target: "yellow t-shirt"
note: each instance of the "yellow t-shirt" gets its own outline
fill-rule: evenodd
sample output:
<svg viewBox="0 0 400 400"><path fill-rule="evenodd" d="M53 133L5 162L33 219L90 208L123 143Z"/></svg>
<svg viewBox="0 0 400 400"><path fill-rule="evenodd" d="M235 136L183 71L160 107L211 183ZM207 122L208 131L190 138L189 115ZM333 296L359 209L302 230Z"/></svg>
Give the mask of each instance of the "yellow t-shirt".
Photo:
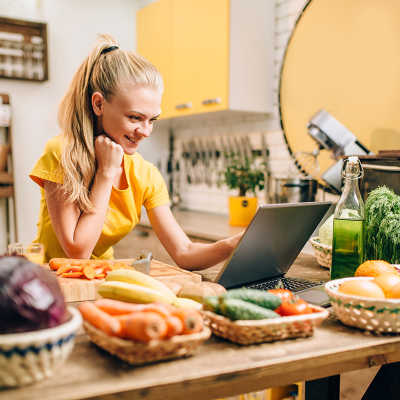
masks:
<svg viewBox="0 0 400 400"><path fill-rule="evenodd" d="M128 187L121 190L113 187L110 198L109 207L101 234L92 254L92 258L113 259L113 245L123 238L140 220L141 207L144 206L148 210L161 205L169 204L169 195L164 181L159 171L154 165L147 161L137 152L132 155L124 155L124 170ZM47 207L43 186L44 180L50 181L61 184L63 183L63 174L60 163L61 153L61 136L56 136L47 142L44 152L28 176L41 187L40 211L37 237L35 241L43 244L45 249L45 262L54 257L67 257L62 248L53 229Z"/></svg>

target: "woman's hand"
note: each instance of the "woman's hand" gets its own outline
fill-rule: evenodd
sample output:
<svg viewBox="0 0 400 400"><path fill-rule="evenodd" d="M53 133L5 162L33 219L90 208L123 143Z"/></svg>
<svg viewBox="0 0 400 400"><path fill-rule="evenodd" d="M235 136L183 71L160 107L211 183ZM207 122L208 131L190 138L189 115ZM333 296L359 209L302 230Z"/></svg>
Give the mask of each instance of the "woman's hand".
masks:
<svg viewBox="0 0 400 400"><path fill-rule="evenodd" d="M107 176L112 177L116 176L120 170L123 158L124 151L122 147L111 139L104 135L99 135L95 140L95 152L97 163L97 170L103 174Z"/></svg>

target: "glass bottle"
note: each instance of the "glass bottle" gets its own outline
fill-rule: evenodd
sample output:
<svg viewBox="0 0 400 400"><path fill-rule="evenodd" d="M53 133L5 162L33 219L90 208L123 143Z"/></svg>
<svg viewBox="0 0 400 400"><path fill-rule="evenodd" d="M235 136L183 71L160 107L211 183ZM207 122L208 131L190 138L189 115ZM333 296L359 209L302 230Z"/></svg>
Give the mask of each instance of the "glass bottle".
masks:
<svg viewBox="0 0 400 400"><path fill-rule="evenodd" d="M364 230L365 220L364 203L359 190L359 182L363 175L362 167L358 156L351 156L344 160L342 171L342 175L344 179L344 185L342 193L334 213L332 258L331 279L335 279L354 276L355 269L364 261L364 251L365 247L364 238Z"/></svg>

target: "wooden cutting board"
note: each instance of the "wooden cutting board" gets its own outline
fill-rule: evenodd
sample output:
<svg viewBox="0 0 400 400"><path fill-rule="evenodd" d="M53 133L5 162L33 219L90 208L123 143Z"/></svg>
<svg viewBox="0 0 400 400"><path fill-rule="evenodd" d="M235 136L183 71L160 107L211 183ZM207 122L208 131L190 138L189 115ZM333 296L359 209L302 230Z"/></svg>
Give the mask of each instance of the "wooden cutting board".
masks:
<svg viewBox="0 0 400 400"><path fill-rule="evenodd" d="M180 288L186 282L201 283L201 275L155 260L152 260L149 275L163 282L174 291L177 292ZM65 298L65 302L74 302L92 300L98 299L97 288L104 280L90 280L75 278L65 278L57 277ZM123 261L128 262L131 260L126 259L117 261Z"/></svg>

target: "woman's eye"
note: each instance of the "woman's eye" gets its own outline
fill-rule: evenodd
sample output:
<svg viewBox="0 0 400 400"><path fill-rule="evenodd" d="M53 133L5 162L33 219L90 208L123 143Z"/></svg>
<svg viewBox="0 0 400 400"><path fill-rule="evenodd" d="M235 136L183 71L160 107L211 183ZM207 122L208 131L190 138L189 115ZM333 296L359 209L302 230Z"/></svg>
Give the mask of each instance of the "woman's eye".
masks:
<svg viewBox="0 0 400 400"><path fill-rule="evenodd" d="M129 116L130 119L135 120L140 120L140 117L138 116Z"/></svg>

